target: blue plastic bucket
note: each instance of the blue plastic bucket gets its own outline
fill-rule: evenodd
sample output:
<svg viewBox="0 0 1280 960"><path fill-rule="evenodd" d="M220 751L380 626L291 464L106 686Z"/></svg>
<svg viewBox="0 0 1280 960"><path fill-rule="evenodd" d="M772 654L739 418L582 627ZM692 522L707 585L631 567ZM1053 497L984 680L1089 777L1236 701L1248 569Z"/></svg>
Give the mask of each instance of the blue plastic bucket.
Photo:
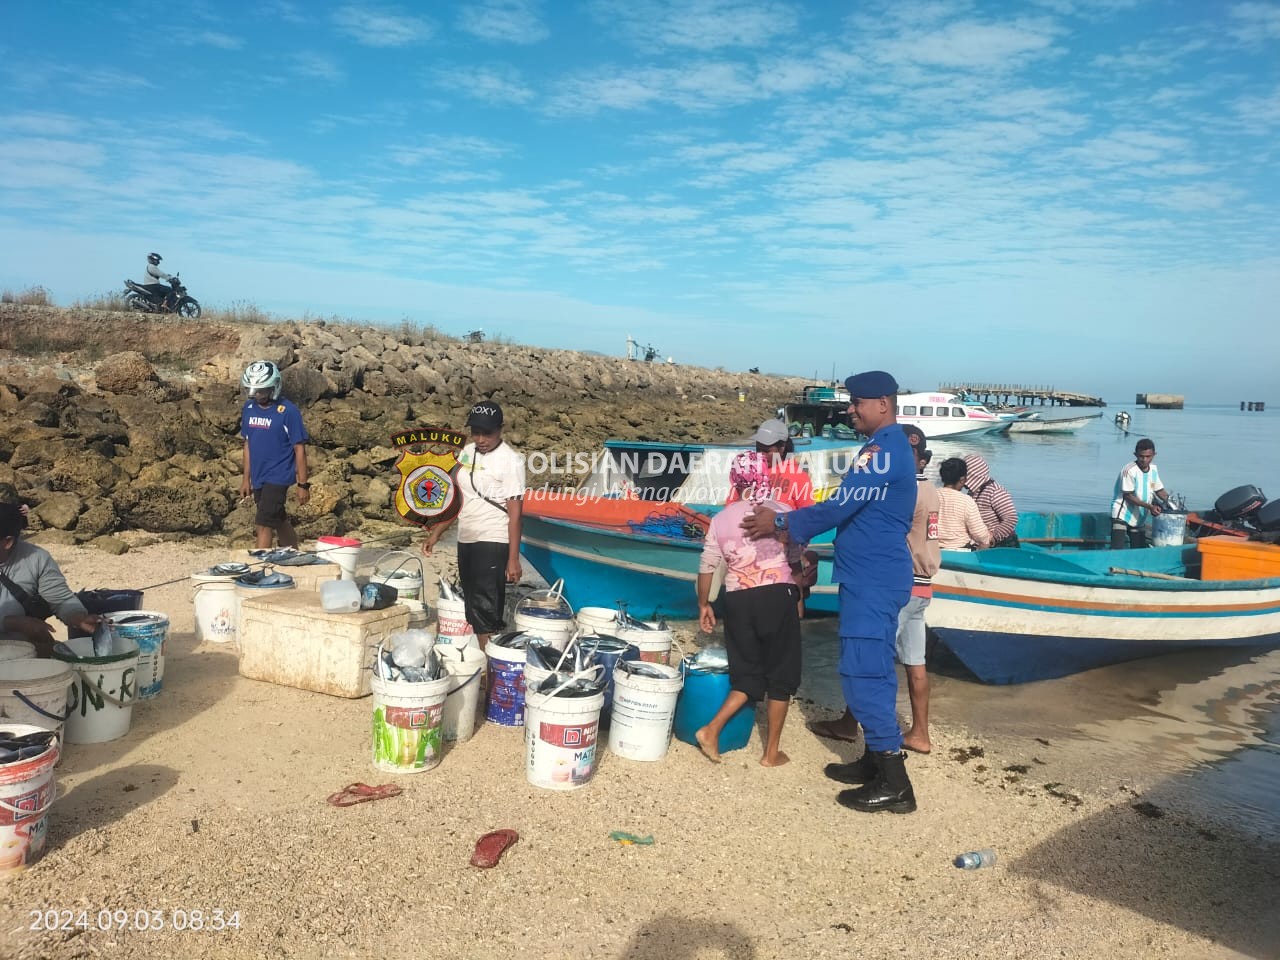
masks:
<svg viewBox="0 0 1280 960"><path fill-rule="evenodd" d="M135 682L137 700L150 699L158 695L162 689L164 668L164 648L170 625L169 618L163 613L140 610L111 612L107 617L115 634L132 641L138 648L138 662Z"/></svg>
<svg viewBox="0 0 1280 960"><path fill-rule="evenodd" d="M486 720L503 726L522 727L525 721L525 650L508 648L490 641L484 650L489 659L489 683L486 699Z"/></svg>
<svg viewBox="0 0 1280 960"><path fill-rule="evenodd" d="M89 614L104 614L141 609L144 593L140 590L118 589L80 590L76 595ZM86 637L91 635L75 627L68 627L68 638Z"/></svg>
<svg viewBox="0 0 1280 960"><path fill-rule="evenodd" d="M677 703L674 721L674 735L682 741L697 746L696 732L710 721L718 711L730 691L730 680L727 672L714 672L690 667L686 673L683 688ZM719 751L723 753L743 748L748 744L755 721L754 707L749 701L726 724L719 737Z"/></svg>

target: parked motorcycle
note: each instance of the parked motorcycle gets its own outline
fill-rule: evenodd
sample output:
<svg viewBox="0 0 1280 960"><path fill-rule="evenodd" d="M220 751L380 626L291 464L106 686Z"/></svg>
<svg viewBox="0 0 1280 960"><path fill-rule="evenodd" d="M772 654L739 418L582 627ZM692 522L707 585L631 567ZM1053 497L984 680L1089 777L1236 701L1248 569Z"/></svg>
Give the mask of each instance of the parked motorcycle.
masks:
<svg viewBox="0 0 1280 960"><path fill-rule="evenodd" d="M200 305L195 299L187 295L186 287L182 284L177 274L169 279L169 289L161 299L149 289L130 280L125 280L126 292L123 299L130 308L141 312L154 313L175 313L188 318L198 318L201 313Z"/></svg>

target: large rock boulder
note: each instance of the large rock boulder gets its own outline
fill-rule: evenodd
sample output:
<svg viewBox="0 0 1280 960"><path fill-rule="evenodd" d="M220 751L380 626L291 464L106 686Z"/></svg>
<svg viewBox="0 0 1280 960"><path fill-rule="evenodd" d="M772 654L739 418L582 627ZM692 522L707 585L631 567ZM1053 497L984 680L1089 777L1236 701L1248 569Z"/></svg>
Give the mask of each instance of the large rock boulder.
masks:
<svg viewBox="0 0 1280 960"><path fill-rule="evenodd" d="M49 526L59 530L72 530L85 504L79 495L69 492L55 492L46 496L34 510L39 519Z"/></svg>
<svg viewBox="0 0 1280 960"><path fill-rule="evenodd" d="M159 380L154 368L144 355L135 351L126 351L106 357L98 363L95 373L98 388L108 393L121 394L136 394L142 392L147 385Z"/></svg>

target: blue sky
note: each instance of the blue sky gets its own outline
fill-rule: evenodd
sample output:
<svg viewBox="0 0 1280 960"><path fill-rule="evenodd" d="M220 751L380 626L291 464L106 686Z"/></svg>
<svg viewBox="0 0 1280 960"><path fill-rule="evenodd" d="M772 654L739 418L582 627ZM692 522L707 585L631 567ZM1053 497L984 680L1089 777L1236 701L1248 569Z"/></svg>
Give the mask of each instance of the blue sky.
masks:
<svg viewBox="0 0 1280 960"><path fill-rule="evenodd" d="M452 3L45 2L0 6L0 288L44 284L60 303L118 288L155 248L206 305L252 302L278 316L320 315L392 322L408 317L456 334L478 327L525 343L623 353L627 334L687 363L809 375L882 367L916 390L953 378L1056 384L1130 402L1135 391L1185 392L1190 400L1274 399L1280 236L1280 3L1053 0L1019 3L694 0L480 0Z"/></svg>

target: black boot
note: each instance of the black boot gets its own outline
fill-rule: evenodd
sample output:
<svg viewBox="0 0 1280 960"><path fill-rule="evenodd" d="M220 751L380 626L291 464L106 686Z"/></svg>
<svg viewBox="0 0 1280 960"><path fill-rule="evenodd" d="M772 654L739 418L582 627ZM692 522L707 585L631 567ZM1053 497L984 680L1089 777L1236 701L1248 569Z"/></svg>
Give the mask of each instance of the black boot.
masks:
<svg viewBox="0 0 1280 960"><path fill-rule="evenodd" d="M853 785L864 784L875 779L879 770L875 760L875 756L870 750L864 750L864 754L857 760L849 763L830 763L825 766L824 773L827 777L840 783Z"/></svg>
<svg viewBox="0 0 1280 960"><path fill-rule="evenodd" d="M876 812L884 810L902 814L915 811L917 806L912 787L905 770L906 753L898 751L887 751L872 754L878 766L878 775L865 785L856 789L842 791L837 797L837 802L843 806L863 812Z"/></svg>

